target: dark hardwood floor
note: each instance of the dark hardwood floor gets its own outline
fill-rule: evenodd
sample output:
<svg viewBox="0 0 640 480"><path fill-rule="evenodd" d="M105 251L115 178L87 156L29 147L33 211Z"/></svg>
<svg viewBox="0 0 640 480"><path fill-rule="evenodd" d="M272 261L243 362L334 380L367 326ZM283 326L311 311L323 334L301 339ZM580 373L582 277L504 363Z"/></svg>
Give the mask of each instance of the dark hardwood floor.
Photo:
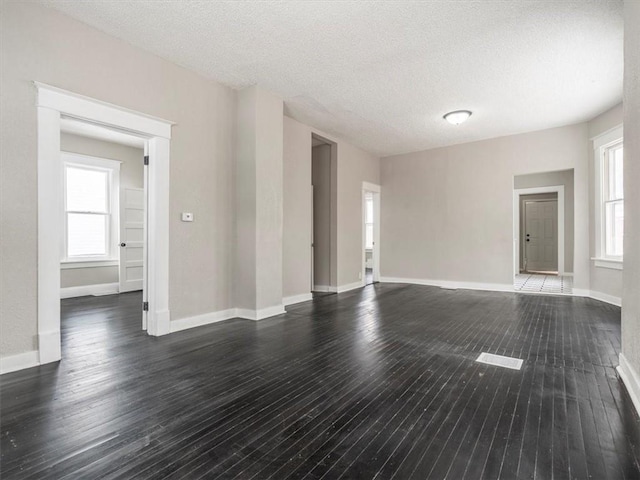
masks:
<svg viewBox="0 0 640 480"><path fill-rule="evenodd" d="M250 479L464 479L640 479L640 422L614 369L620 347L620 309L603 303L583 298L447 290L418 286L378 284L344 294L323 296L288 308L288 314L259 322L232 320L155 339L139 331L141 299L139 293L63 300L63 362L5 375L1 379L1 475L3 479L227 478ZM525 359L522 370L516 371L474 362L482 351Z"/></svg>

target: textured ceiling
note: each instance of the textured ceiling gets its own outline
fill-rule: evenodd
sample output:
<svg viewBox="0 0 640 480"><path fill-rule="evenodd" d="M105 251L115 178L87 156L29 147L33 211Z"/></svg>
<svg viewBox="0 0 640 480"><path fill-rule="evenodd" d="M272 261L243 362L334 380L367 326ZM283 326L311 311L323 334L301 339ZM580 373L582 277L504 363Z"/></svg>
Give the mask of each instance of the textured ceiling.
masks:
<svg viewBox="0 0 640 480"><path fill-rule="evenodd" d="M375 154L389 155L586 121L622 100L623 47L622 1L590 0L512 1L321 1L121 1L115 0L85 1L43 0L39 1L110 34L236 89L257 83L283 96L288 116L345 139ZM471 120L454 128L441 118L445 112L458 109L473 110Z"/></svg>

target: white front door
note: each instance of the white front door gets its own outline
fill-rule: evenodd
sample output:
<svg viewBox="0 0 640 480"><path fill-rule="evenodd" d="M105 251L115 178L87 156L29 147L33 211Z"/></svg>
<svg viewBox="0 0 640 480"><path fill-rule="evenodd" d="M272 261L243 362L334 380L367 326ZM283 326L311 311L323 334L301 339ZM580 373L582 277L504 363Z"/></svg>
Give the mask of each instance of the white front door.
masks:
<svg viewBox="0 0 640 480"><path fill-rule="evenodd" d="M144 232L144 189L138 188L123 188L121 192L120 213L120 292L142 290L143 286Z"/></svg>
<svg viewBox="0 0 640 480"><path fill-rule="evenodd" d="M558 219L558 204L556 200L547 201L525 201L525 208L524 251L525 271L545 271L558 272L558 233L557 229Z"/></svg>

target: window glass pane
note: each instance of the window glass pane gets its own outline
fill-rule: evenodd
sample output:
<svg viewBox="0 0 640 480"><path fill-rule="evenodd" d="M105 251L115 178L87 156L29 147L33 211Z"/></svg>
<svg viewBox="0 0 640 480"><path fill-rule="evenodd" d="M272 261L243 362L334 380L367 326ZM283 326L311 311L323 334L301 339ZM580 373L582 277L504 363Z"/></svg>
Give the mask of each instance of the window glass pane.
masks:
<svg viewBox="0 0 640 480"><path fill-rule="evenodd" d="M370 197L366 197L366 211L365 218L366 216L365 222L368 223L373 223L373 200L372 196L368 196Z"/></svg>
<svg viewBox="0 0 640 480"><path fill-rule="evenodd" d="M613 167L612 171L613 183L613 190L612 194L613 198L618 199L622 199L624 195L623 192L623 150L622 146L614 150L613 159Z"/></svg>
<svg viewBox="0 0 640 480"><path fill-rule="evenodd" d="M605 206L605 221L606 225L605 240L605 250L607 256L623 256L623 241L624 219L624 206L622 201L617 201L608 203Z"/></svg>
<svg viewBox="0 0 640 480"><path fill-rule="evenodd" d="M68 257L83 256L107 255L106 231L108 215L90 214L77 214L71 213L67 215Z"/></svg>
<svg viewBox="0 0 640 480"><path fill-rule="evenodd" d="M66 169L66 184L67 190L66 195L67 207L67 211L75 211L108 212L108 197L107 193L108 181L108 173L104 171L79 168L68 166Z"/></svg>
<svg viewBox="0 0 640 480"><path fill-rule="evenodd" d="M368 249L372 249L373 247L373 224L366 224L365 227L365 248Z"/></svg>
<svg viewBox="0 0 640 480"><path fill-rule="evenodd" d="M623 152L622 143L607 149L605 159L605 179L606 183L605 200L615 200L623 198Z"/></svg>

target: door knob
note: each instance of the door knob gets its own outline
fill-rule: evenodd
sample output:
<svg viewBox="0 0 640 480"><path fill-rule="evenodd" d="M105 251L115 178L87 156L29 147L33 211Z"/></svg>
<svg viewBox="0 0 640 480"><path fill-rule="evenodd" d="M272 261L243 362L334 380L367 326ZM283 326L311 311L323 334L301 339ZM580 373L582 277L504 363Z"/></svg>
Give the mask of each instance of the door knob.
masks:
<svg viewBox="0 0 640 480"><path fill-rule="evenodd" d="M122 247L126 247L126 243L120 243L121 248Z"/></svg>

